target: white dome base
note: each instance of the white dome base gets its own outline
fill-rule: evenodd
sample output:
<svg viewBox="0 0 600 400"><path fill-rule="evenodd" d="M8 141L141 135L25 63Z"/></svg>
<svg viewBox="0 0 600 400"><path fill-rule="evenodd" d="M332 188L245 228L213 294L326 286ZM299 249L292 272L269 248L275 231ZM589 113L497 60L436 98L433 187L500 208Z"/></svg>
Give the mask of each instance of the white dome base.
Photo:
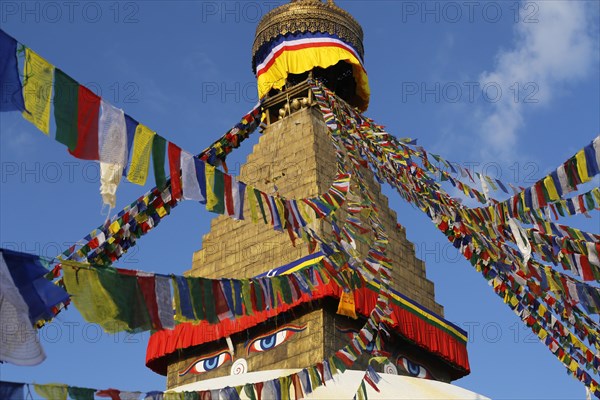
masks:
<svg viewBox="0 0 600 400"><path fill-rule="evenodd" d="M405 376L380 373L381 380L377 385L380 392L375 391L370 385L366 384L368 399L373 400L379 399L412 400L447 400L454 399L477 400L489 400L489 398L454 385L436 381ZM217 389L229 386L233 387L244 384L265 381L295 373L299 370L271 370L254 372L238 375L233 375L201 381L177 387L172 391L196 391ZM333 381L329 381L326 385L318 388L303 398L310 399L353 399L364 375L364 371L348 370L341 374L336 375ZM243 392L239 394L242 400L248 399ZM293 385L290 389L293 399Z"/></svg>

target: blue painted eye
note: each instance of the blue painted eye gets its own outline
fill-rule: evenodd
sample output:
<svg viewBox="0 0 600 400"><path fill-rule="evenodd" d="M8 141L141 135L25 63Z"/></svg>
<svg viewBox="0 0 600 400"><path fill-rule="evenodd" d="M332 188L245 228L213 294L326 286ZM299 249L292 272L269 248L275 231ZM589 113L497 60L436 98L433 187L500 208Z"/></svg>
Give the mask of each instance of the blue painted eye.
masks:
<svg viewBox="0 0 600 400"><path fill-rule="evenodd" d="M258 337L251 341L247 348L247 353L258 352L262 352L273 349L289 339L295 334L306 329L306 325L298 326L288 325Z"/></svg>
<svg viewBox="0 0 600 400"><path fill-rule="evenodd" d="M401 356L398 358L397 365L403 369L408 375L419 378L428 379L434 379L428 370L423 366L412 361L405 357Z"/></svg>
<svg viewBox="0 0 600 400"><path fill-rule="evenodd" d="M231 353L227 350L223 350L216 353L197 359L185 369L179 373L179 376L183 376L189 373L198 375L215 369L220 367L226 362L232 359Z"/></svg>
<svg viewBox="0 0 600 400"><path fill-rule="evenodd" d="M274 347L277 342L281 343L285 338L285 336L286 332L280 332L276 334L273 334L265 338L260 339L259 341L260 347L264 350L270 349Z"/></svg>

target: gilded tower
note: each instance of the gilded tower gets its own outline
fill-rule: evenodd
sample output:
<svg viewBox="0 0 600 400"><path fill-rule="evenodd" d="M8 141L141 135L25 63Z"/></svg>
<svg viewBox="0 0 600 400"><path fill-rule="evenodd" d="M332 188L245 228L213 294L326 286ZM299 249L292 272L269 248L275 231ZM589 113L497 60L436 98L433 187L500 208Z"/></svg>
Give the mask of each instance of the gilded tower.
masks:
<svg viewBox="0 0 600 400"><path fill-rule="evenodd" d="M336 178L336 162L335 151L322 115L311 92L309 82L317 80L362 112L368 107L370 94L364 61L363 30L356 20L332 1L294 0L267 13L258 25L252 49L252 68L257 77L258 91L263 105L263 124L260 138L240 172L240 180L264 192L295 199L308 198L327 192ZM220 377L264 371L296 370L318 363L334 353L347 342L348 332L361 328L364 314L357 320L336 314L338 299L326 297L316 301L306 302L269 319L242 327L224 327L208 334L201 326L187 326L166 335L154 335L151 339L152 349L163 348L167 341L179 343L174 350L155 351L147 357L148 367L168 377L168 387L172 388ZM406 327L392 327L393 334L388 344L393 364L386 372L404 375L421 376L425 370L428 378L449 382L468 373L465 333L443 318L443 307L435 301L433 282L427 279L424 263L415 257L415 251L371 171L363 168L365 181L389 238L387 255L393 262L391 281L399 312L411 317L402 318ZM287 233L277 231L266 225L220 216L213 219L209 233L203 236L200 250L195 253L189 275L211 278L251 278L285 265L300 265L315 257L316 250L302 241L292 241ZM311 227L320 237L331 237L331 226L316 220ZM357 363L357 370L366 366L365 358ZM358 251L367 251L359 245Z"/></svg>

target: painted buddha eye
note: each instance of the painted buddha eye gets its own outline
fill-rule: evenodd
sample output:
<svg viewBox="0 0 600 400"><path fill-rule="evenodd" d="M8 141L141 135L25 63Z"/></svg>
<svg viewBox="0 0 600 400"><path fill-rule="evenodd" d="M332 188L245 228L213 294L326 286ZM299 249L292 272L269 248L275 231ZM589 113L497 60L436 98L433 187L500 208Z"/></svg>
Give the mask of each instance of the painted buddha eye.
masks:
<svg viewBox="0 0 600 400"><path fill-rule="evenodd" d="M262 352L270 350L282 344L298 332L304 331L306 329L306 325L301 326L287 325L253 339L247 346L247 353L249 354L255 352Z"/></svg>
<svg viewBox="0 0 600 400"><path fill-rule="evenodd" d="M231 353L227 350L223 350L197 359L190 364L186 369L179 373L179 376L183 376L189 373L191 374L198 375L218 368L228 361L231 361L232 359Z"/></svg>
<svg viewBox="0 0 600 400"><path fill-rule="evenodd" d="M403 369L408 375L419 378L428 379L434 379L428 370L423 366L419 364L413 362L405 357L402 356L398 357L397 365Z"/></svg>

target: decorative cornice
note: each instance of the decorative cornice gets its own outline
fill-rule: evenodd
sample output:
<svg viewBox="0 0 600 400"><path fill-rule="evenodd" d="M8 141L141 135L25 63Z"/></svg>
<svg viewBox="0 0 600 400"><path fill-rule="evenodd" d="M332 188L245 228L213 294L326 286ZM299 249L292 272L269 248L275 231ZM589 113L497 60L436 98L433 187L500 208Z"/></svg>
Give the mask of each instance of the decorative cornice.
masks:
<svg viewBox="0 0 600 400"><path fill-rule="evenodd" d="M291 2L270 11L261 20L257 28L253 48L253 60L261 46L280 35L284 35L288 33L307 32L319 32L333 34L352 45L363 59L364 55L363 40L363 30L357 21L347 12L336 5L332 0L328 0L326 3L319 0L292 0Z"/></svg>

